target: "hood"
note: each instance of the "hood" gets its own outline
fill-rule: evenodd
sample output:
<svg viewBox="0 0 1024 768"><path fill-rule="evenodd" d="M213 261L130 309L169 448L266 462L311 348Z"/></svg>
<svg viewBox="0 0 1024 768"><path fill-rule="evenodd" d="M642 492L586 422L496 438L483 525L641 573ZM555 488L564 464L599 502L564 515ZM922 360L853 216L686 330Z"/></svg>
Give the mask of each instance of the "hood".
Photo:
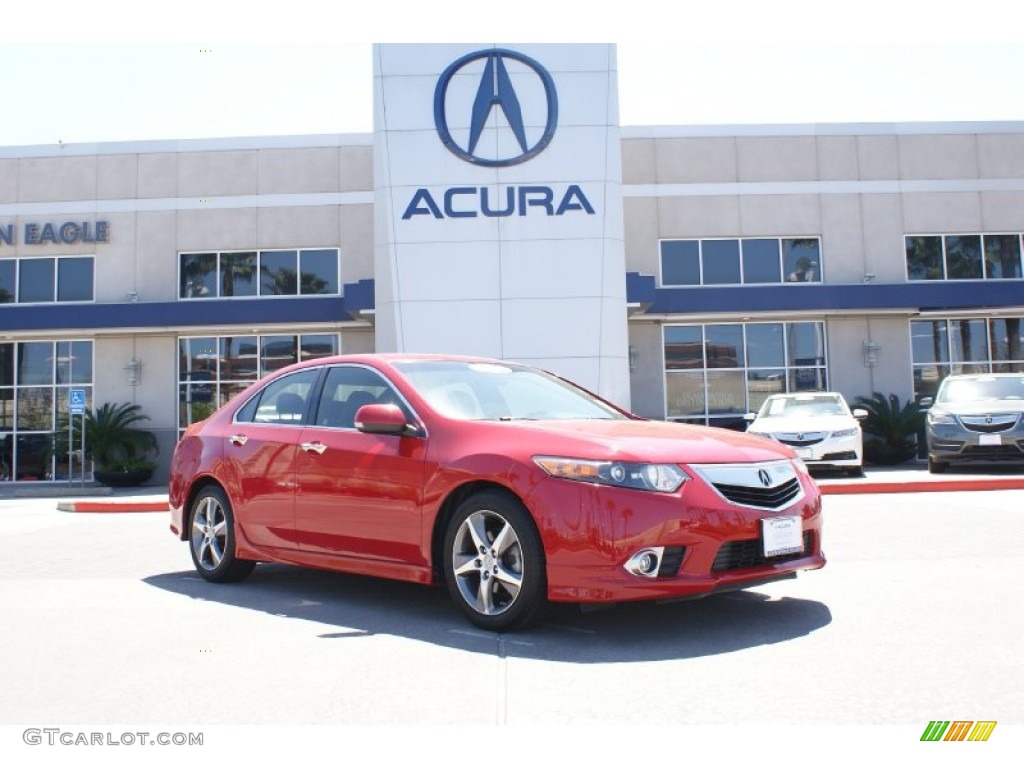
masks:
<svg viewBox="0 0 1024 768"><path fill-rule="evenodd" d="M857 421L850 416L841 415L829 416L818 416L813 418L780 416L776 417L759 417L749 426L749 431L758 431L770 433L793 433L830 432L858 427Z"/></svg>
<svg viewBox="0 0 1024 768"><path fill-rule="evenodd" d="M521 421L502 423L501 427L515 431L520 439L528 439L538 447L535 452L580 458L688 464L761 462L795 457L792 450L771 440L730 430L657 421L611 420L547 421Z"/></svg>

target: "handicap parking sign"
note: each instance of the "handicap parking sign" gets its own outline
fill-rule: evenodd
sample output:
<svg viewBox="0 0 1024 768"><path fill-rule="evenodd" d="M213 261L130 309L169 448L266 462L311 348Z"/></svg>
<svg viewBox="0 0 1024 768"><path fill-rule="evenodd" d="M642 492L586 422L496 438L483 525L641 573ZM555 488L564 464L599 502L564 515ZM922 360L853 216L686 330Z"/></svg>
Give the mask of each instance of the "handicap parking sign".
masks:
<svg viewBox="0 0 1024 768"><path fill-rule="evenodd" d="M69 414L74 415L84 414L86 403L85 390L81 389L71 389L69 395Z"/></svg>

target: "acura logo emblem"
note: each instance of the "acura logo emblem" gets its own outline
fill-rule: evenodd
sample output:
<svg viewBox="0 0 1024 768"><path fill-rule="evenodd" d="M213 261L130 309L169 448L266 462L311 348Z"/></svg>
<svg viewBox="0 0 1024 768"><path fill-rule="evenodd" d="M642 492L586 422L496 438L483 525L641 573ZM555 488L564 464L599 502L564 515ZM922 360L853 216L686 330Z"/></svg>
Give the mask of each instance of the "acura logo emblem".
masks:
<svg viewBox="0 0 1024 768"><path fill-rule="evenodd" d="M987 424L991 424L993 421L993 417L991 416L986 416L986 418L985 420Z"/></svg>
<svg viewBox="0 0 1024 768"><path fill-rule="evenodd" d="M532 58L508 49L487 49L463 56L450 65L441 75L435 88L434 105L434 120L440 139L453 154L468 162L487 167L505 167L525 162L540 153L552 140L557 125L558 109L556 92L553 79L546 69ZM503 146L496 131L494 137L484 136L489 122L491 128L507 125L516 146ZM474 98L470 102L466 83L472 82L469 72L478 78ZM449 121L456 126L465 126L468 119L468 134L457 130L462 140L455 140ZM529 133L536 134L542 125L542 134L531 144ZM484 61L482 73L476 74L479 68L471 65L480 60ZM546 108L546 114L538 114L542 100ZM469 69L465 78L454 78L465 69ZM513 62L514 85L508 62ZM543 98L537 98L541 95L536 83L543 87ZM453 81L459 82L459 88L451 88ZM516 88L522 90L522 100Z"/></svg>
<svg viewBox="0 0 1024 768"><path fill-rule="evenodd" d="M758 469L758 478L762 485L766 487L770 487L771 483L771 477L768 471L764 469Z"/></svg>

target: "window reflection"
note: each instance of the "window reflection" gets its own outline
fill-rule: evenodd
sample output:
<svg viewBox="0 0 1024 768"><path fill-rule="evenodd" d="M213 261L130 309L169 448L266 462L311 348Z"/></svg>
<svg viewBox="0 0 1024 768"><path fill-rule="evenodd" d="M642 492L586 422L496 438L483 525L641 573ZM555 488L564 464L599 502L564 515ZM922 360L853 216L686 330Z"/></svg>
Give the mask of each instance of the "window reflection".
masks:
<svg viewBox="0 0 1024 768"><path fill-rule="evenodd" d="M742 427L742 414L757 410L769 395L793 391L824 390L828 388L824 322L794 323L740 323L664 326L664 348L666 372L666 418Z"/></svg>

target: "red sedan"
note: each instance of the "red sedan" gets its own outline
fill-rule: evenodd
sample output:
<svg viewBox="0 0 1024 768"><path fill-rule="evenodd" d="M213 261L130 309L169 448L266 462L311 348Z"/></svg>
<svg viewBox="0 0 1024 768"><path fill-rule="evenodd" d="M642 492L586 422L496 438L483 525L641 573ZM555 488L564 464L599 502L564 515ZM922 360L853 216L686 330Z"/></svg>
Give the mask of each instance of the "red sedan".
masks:
<svg viewBox="0 0 1024 768"><path fill-rule="evenodd" d="M279 562L432 584L443 582L469 621L492 631L519 628L537 620L547 602L606 602L698 596L759 585L823 566L821 498L817 487L791 449L765 439L717 429L645 420L631 415L559 377L519 364L470 358L410 355L360 355L326 358L290 366L256 383L205 421L190 426L173 454L170 483L173 532L188 543L197 572L210 582L233 582L248 576L258 561Z"/></svg>

